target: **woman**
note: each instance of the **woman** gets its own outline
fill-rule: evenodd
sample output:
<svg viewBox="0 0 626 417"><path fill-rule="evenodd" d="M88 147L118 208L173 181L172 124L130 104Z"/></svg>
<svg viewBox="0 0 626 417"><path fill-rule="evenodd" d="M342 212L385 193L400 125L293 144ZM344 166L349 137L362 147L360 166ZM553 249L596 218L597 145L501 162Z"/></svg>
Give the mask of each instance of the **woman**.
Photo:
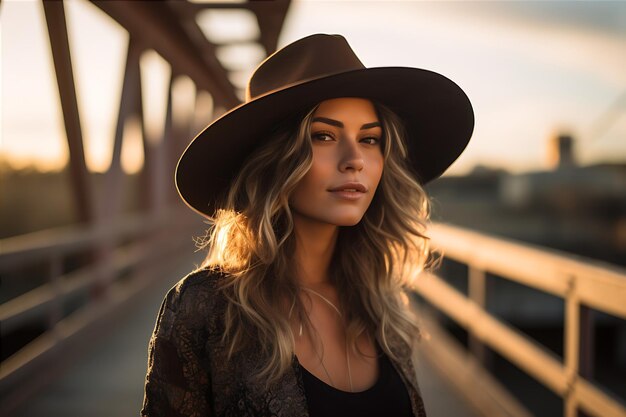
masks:
<svg viewBox="0 0 626 417"><path fill-rule="evenodd" d="M317 34L298 40L268 57L251 76L245 103L227 113L204 130L188 147L177 166L176 180L180 195L191 208L210 219L211 228L204 242L209 254L201 267L180 281L165 297L150 344L143 416L366 416L426 416L411 356L419 333L405 293L429 259L428 239L424 234L429 202L421 186L440 175L464 150L473 129L472 106L460 87L438 73L412 68L365 68L342 36Z"/></svg>

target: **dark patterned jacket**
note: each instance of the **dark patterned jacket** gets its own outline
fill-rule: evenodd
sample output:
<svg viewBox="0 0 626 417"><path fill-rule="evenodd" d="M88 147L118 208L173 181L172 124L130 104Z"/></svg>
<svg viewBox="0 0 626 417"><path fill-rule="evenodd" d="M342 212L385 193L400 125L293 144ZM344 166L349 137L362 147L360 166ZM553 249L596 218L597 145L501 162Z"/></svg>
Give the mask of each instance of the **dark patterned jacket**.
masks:
<svg viewBox="0 0 626 417"><path fill-rule="evenodd" d="M140 415L149 417L208 416L242 417L249 416L308 416L307 406L300 369L294 354L292 369L284 374L279 381L268 389L250 378L251 370L255 369L261 359L259 349L250 349L237 353L231 360L227 360L227 350L221 342L224 327L223 318L226 302L217 289L218 273L207 270L198 270L181 279L167 294L161 306L150 342L144 401ZM417 417L426 417L409 348L400 339L390 338L391 349L405 360L392 362L407 387L412 406L413 414Z"/></svg>

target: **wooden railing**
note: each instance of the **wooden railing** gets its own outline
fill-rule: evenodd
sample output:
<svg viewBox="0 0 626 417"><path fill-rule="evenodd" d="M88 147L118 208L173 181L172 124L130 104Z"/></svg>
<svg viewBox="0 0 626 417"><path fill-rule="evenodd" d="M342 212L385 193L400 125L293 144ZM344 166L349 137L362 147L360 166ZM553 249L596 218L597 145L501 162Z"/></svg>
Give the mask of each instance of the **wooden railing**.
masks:
<svg viewBox="0 0 626 417"><path fill-rule="evenodd" d="M31 325L45 323L47 328L38 336L18 349L1 363L0 374L1 415L8 415L63 369L56 364L66 360L99 333L101 328L116 318L144 290L155 281L164 266L180 259L180 255L193 253L193 235L201 232L202 223L184 207L152 214L144 213L122 217L113 224L105 226L74 226L0 240L0 273L17 275L6 279L2 286L6 290L9 286L8 280L43 279L43 284L3 302L0 306L1 337L5 342L18 331ZM28 277L14 273L27 265L46 265L47 277ZM64 272L64 263L78 253L86 258L82 265ZM68 302L78 295L82 295L78 306L73 305L68 315Z"/></svg>
<svg viewBox="0 0 626 417"><path fill-rule="evenodd" d="M626 416L626 408L624 404L584 377L579 370L581 335L581 310L590 308L626 320L626 271L606 265L597 264L547 250L488 236L454 227L438 224L431 227L430 234L434 245L447 258L468 266L468 296L463 295L435 274L427 274L419 279L418 293L431 305L468 331L470 342L488 347L512 363L562 398L564 402L564 417L575 417L580 409L588 415L601 417ZM564 299L564 357L562 361L541 345L498 319L486 310L486 277L488 273ZM452 367L445 370L480 408L494 410L489 398L482 402L476 399L476 387L484 376L487 387L501 388L480 366L480 359L461 351L453 358L439 358L440 365ZM435 321L426 319L426 327L432 330L430 355L448 355L457 350L449 345L438 346L439 341L447 338ZM496 398L502 403L497 415L526 416L531 414L513 396L503 393ZM469 372L474 380L462 377Z"/></svg>

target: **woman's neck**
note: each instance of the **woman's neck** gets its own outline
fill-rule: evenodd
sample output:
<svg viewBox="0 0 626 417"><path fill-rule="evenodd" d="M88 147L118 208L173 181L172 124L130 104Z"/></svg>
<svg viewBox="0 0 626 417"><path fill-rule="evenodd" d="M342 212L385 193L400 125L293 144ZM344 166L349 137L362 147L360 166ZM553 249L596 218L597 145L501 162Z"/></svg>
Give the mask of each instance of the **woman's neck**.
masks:
<svg viewBox="0 0 626 417"><path fill-rule="evenodd" d="M304 286L311 288L325 285L329 283L328 271L331 259L334 251L338 233L338 226L330 224L325 224L295 215L294 218L294 228L296 239L295 257L294 258L297 269L299 283Z"/></svg>

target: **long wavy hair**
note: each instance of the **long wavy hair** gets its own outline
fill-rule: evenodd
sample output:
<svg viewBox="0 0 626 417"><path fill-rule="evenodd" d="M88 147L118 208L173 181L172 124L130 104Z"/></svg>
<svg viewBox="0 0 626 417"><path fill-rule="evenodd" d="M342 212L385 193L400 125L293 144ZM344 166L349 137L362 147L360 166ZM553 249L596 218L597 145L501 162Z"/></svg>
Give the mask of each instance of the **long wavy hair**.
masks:
<svg viewBox="0 0 626 417"><path fill-rule="evenodd" d="M215 214L209 221L210 229L197 243L200 248L208 248L208 254L201 267L226 272L220 287L227 299L224 340L230 357L250 342L256 344L268 360L260 365L254 376L269 383L277 380L292 364L295 340L290 321L294 313L310 330L310 324L300 297L292 261L295 248L294 226L289 199L296 186L312 165L310 126L316 106L304 114L277 127L260 147L247 159ZM383 174L372 201L360 222L354 226L340 228L330 267L330 278L337 289L344 313L348 346L354 353L358 352L356 341L363 332L377 339L387 355L399 360L388 342L391 335L399 336L411 348L420 336L416 318L409 308L406 290L412 287L418 274L432 262L428 239L424 233L430 210L428 197L408 166L404 130L400 118L386 106L373 102L382 127Z"/></svg>

